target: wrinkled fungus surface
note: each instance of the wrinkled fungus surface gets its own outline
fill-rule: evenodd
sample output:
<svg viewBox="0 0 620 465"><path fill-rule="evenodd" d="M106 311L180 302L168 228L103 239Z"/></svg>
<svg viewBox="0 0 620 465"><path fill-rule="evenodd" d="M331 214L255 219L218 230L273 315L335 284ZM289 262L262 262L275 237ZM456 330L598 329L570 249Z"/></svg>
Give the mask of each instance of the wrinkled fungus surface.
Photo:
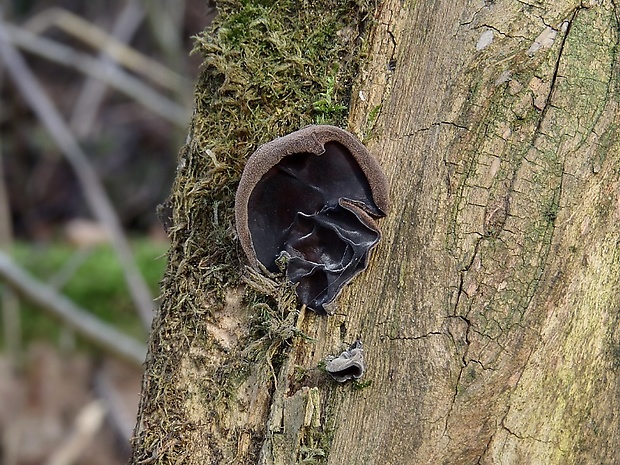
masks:
<svg viewBox="0 0 620 465"><path fill-rule="evenodd" d="M367 266L369 252L379 241L381 235L373 219L385 216L388 207L387 182L377 163L358 140L347 132L333 126L311 126L261 146L249 159L241 179L236 200L237 229L244 250L253 264L260 262L270 271L278 271L277 260L283 258L286 263L287 278L297 285L296 291L302 303L318 313L327 313L326 305L330 304L349 281Z"/></svg>
<svg viewBox="0 0 620 465"><path fill-rule="evenodd" d="M349 349L341 353L339 357L328 360L325 368L327 372L332 378L341 383L354 379L356 380L361 378L365 371L364 355L363 350L363 345L361 341L357 339L349 348Z"/></svg>

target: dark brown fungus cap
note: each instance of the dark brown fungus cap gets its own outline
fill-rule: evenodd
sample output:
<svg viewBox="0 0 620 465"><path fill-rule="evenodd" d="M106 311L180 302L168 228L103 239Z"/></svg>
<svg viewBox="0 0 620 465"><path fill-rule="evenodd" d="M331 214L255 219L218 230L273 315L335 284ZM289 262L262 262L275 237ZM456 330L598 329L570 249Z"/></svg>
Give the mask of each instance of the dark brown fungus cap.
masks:
<svg viewBox="0 0 620 465"><path fill-rule="evenodd" d="M367 266L369 252L379 241L381 235L373 219L385 216L389 207L388 187L386 179L378 164L366 149L352 134L333 126L309 126L261 146L249 159L243 172L236 196L236 223L241 246L254 267L260 262L270 271L278 271L276 260L283 256L287 261L286 274L290 281L297 284L297 293L302 303L318 313L327 314L326 306L332 302L347 283Z"/></svg>

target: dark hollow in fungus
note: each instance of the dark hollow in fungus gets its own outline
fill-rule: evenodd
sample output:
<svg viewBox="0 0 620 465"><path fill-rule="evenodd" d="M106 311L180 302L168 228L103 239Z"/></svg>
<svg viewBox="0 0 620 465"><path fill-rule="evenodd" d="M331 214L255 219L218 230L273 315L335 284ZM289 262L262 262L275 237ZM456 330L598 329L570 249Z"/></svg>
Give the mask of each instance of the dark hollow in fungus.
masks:
<svg viewBox="0 0 620 465"><path fill-rule="evenodd" d="M260 263L270 271L278 272L278 259L285 260L287 278L297 285L296 292L302 303L318 313L325 314L328 306L352 278L366 268L370 251L380 239L380 233L374 219L385 216L389 206L387 181L378 164L362 144L350 133L332 126L310 126L259 147L246 164L237 192L235 205L237 230L242 247L254 267Z"/></svg>

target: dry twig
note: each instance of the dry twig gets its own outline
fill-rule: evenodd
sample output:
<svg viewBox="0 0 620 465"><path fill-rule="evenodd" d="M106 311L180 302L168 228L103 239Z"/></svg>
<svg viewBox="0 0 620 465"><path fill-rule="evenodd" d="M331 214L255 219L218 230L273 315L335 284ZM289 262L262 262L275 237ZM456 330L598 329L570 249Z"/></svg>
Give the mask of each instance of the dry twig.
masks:
<svg viewBox="0 0 620 465"><path fill-rule="evenodd" d="M104 83L90 76L83 84L72 113L70 120L70 126L80 139L89 134L94 123L100 107L106 93L107 87ZM129 0L117 18L111 32L111 38L115 39L124 44L129 41L143 21L144 12L138 0ZM118 65L115 59L106 51L114 47L107 41L102 44L99 59L105 68L116 68Z"/></svg>
<svg viewBox="0 0 620 465"><path fill-rule="evenodd" d="M2 26L4 41L10 43L30 52L77 70L82 73L100 80L118 91L135 100L159 116L173 123L182 128L186 128L189 120L189 111L170 99L162 95L150 87L144 82L133 77L118 68L110 68L105 66L98 60L86 54L78 52L69 47L60 44L52 40L40 37L22 28L3 22Z"/></svg>
<svg viewBox="0 0 620 465"><path fill-rule="evenodd" d="M191 94L192 85L190 81L158 62L129 47L119 40L93 24L70 12L59 8L51 8L30 19L24 26L33 34L39 34L52 25L57 26L65 32L86 43L92 47L105 53L116 62L138 74L165 88L169 89L179 94ZM132 4L127 6L132 8Z"/></svg>
<svg viewBox="0 0 620 465"><path fill-rule="evenodd" d="M61 320L70 327L83 336L107 351L113 353L134 364L141 366L144 360L146 352L146 347L85 311L51 288L32 277L11 260L5 253L0 252L0 277L5 281L18 293L26 299Z"/></svg>
<svg viewBox="0 0 620 465"><path fill-rule="evenodd" d="M145 327L149 329L152 317L153 300L149 289L138 269L128 242L125 236L116 213L110 201L86 155L77 142L56 108L32 73L19 53L8 40L5 25L0 16L0 56L16 86L55 141L73 168L79 180L87 200L97 218L109 231L112 243L124 272L129 289Z"/></svg>
<svg viewBox="0 0 620 465"><path fill-rule="evenodd" d="M4 331L4 338L7 351L14 361L18 358L21 342L21 328L19 310L19 301L16 295L9 289L3 289L0 300L0 304L2 308L2 320ZM0 250L9 250L12 242L12 234L10 208L7 190L5 184L5 178L3 170L3 165L2 142L0 139Z"/></svg>
<svg viewBox="0 0 620 465"><path fill-rule="evenodd" d="M71 433L57 448L51 455L45 465L70 465L76 462L78 459L86 450L103 424L106 412L105 408L100 401L92 401L81 409L75 418L74 427Z"/></svg>

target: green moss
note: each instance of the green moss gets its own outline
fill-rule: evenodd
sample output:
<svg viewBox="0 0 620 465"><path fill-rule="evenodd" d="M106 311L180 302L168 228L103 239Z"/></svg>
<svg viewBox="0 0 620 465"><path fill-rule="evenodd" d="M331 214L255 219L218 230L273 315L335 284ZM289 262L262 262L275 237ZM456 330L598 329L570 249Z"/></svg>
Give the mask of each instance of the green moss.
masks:
<svg viewBox="0 0 620 465"><path fill-rule="evenodd" d="M365 389L371 386L372 384L372 380L368 380L360 382L355 380L351 383L353 390L360 391Z"/></svg>
<svg viewBox="0 0 620 465"><path fill-rule="evenodd" d="M172 266L185 260L196 260L216 271L200 279L201 283L222 297L222 287L238 283L240 267L234 237L233 221L234 193L246 159L261 144L312 123L345 125L351 85L357 69L355 58L366 11L366 4L347 1L320 2L308 1L226 1L218 3L220 12L211 29L196 37L194 52L203 54L203 66L195 94L195 112L190 131L190 140L182 152L174 193L171 200L174 211L173 243L171 255Z"/></svg>
<svg viewBox="0 0 620 465"><path fill-rule="evenodd" d="M212 343L208 325L216 321L216 312L224 307L225 299L247 280L234 226L234 194L246 160L259 145L313 123L331 124L345 128L352 83L357 73L359 49L371 1L307 1L225 0L218 3L219 13L211 28L196 37L194 52L203 56L202 71L195 90L195 108L187 143L181 150L176 178L169 204L172 209L171 243L168 268L164 277L160 317L155 322L150 349L152 356L147 367L146 390L150 391L148 404L142 405L142 415L154 424L166 424L165 430L160 427L145 428L137 439L135 462L148 458L148 445L161 443L167 432L174 431L177 439L202 429L190 420L184 406L182 387L186 377L198 377L219 391L216 401L208 395L209 387L205 387L204 398L191 402L208 412L221 412L234 404L235 390L243 381L240 377L242 360L254 370L265 362L275 372L291 337L298 335L295 328L297 310L293 292L276 278L270 278L271 294L258 286L248 286L243 303L250 315L248 340L231 349L223 350ZM234 458L236 451L235 434L214 417L207 440L210 458ZM165 463L189 447L182 438L161 449L156 463ZM202 352L204 360L197 364L185 362L198 356ZM183 366L195 367L193 373L183 372Z"/></svg>
<svg viewBox="0 0 620 465"><path fill-rule="evenodd" d="M244 358L254 361L260 360L273 368L274 363L280 365L273 360L277 356L293 337L299 336L307 338L296 326L296 321L299 314L297 299L294 286L282 275L273 276L265 270L263 274L248 268L242 280L247 284L244 300L251 310L250 328L250 337L252 341L244 350ZM274 380L277 373L273 373Z"/></svg>
<svg viewBox="0 0 620 465"><path fill-rule="evenodd" d="M382 108L382 104L379 104L372 108L372 109L368 114L366 121L366 125L364 133L365 133L365 139L370 139L372 136L372 132L374 128L376 122Z"/></svg>

